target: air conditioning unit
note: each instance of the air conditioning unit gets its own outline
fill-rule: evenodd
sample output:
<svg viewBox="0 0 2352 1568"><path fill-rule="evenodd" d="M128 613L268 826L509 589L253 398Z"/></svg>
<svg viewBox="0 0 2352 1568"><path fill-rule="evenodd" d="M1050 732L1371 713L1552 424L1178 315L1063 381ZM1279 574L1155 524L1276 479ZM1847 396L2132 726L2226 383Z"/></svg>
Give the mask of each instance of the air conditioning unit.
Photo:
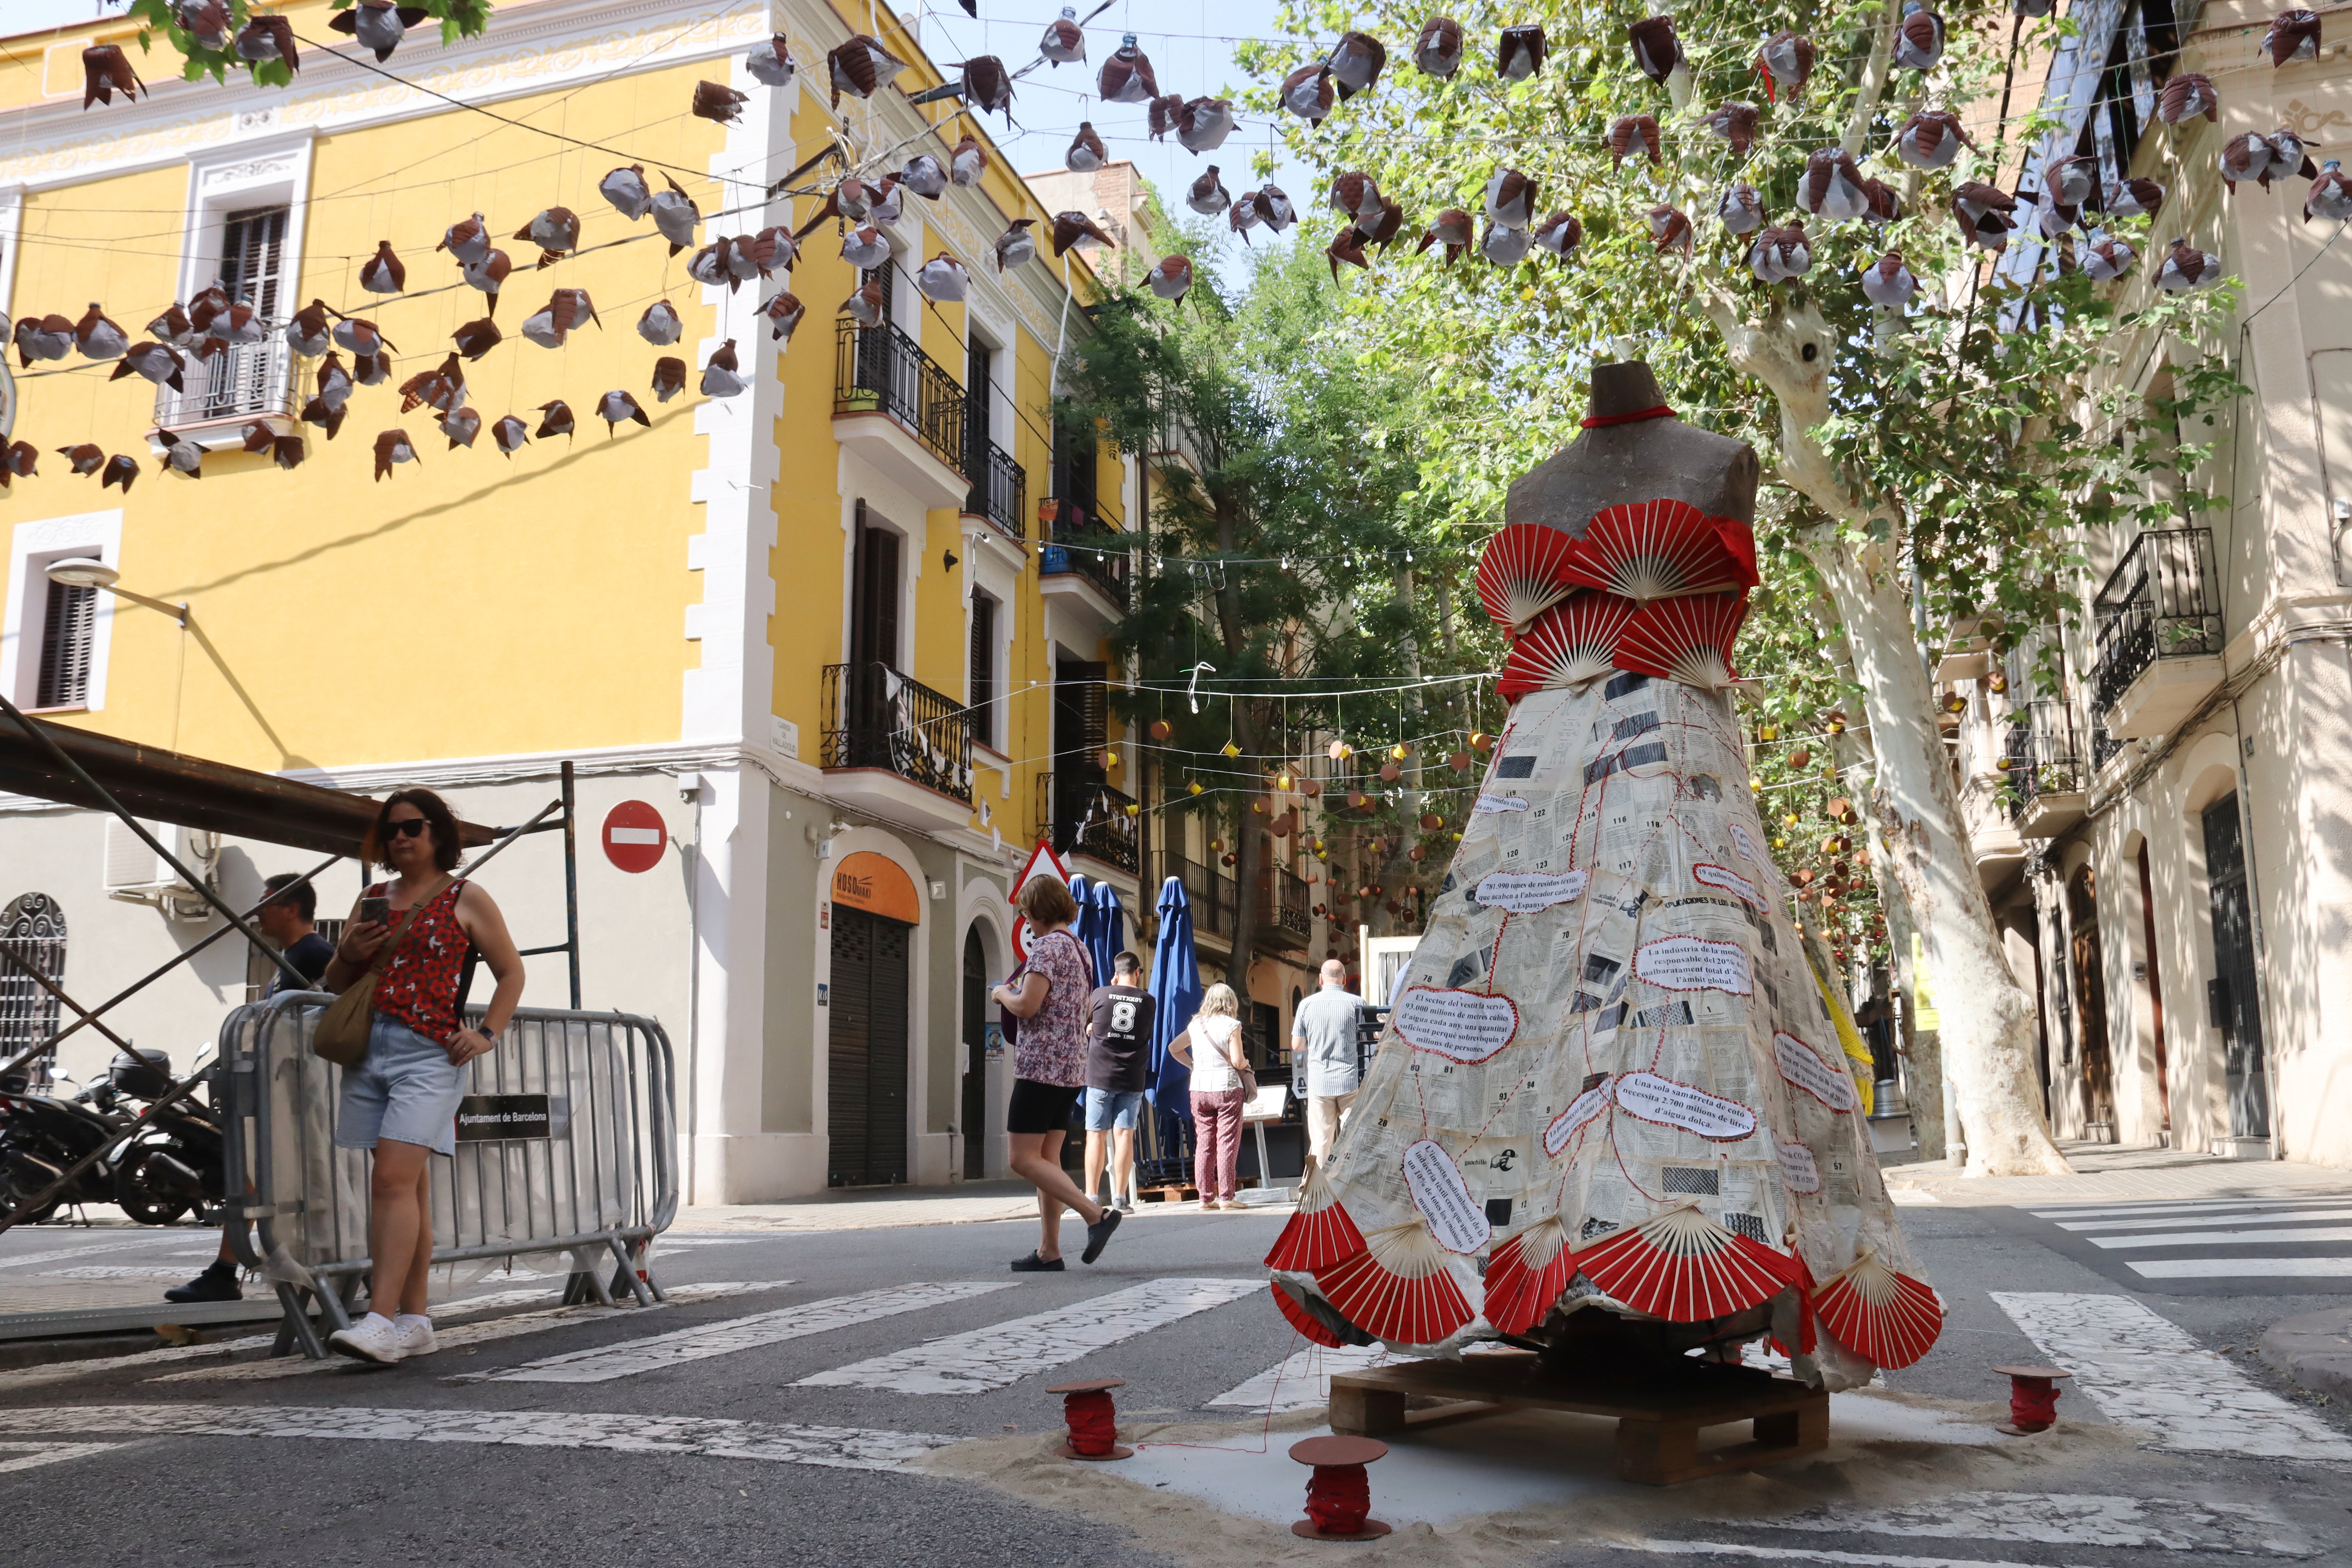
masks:
<svg viewBox="0 0 2352 1568"><path fill-rule="evenodd" d="M204 919L209 912L208 907L171 865L121 819L110 816L105 823L102 884L110 898L155 904L177 919ZM208 831L152 821L140 824L184 865L209 884L219 850L218 836Z"/></svg>

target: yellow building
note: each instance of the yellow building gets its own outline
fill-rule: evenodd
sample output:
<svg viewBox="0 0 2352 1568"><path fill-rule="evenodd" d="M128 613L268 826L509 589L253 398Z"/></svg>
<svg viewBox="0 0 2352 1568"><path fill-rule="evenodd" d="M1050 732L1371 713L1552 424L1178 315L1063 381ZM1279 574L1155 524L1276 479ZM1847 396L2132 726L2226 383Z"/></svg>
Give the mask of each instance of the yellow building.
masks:
<svg viewBox="0 0 2352 1568"><path fill-rule="evenodd" d="M910 102L943 78L889 13L804 0L680 7L650 0L502 0L485 36L447 47L420 27L383 65L329 29L326 0L292 0L301 68L287 89L175 80L168 44L143 57L122 20L11 40L0 68L0 302L16 323L101 310L130 335L215 284L253 310L260 339L187 363L176 391L83 356L12 362L14 430L37 465L7 487L0 689L68 724L370 793L427 784L478 823L519 823L547 802L561 761L580 768L584 1005L657 1016L678 1044L691 1202L749 1201L851 1184L998 1173L1009 1064L986 1061L984 984L1009 972L1007 884L1043 823L1097 824L1122 807L1100 692L1127 559L1069 544L1124 517L1131 468L1055 424L1055 356L1084 323L1085 258L1051 258L1051 217L956 101ZM90 813L0 799L0 907L62 913L70 991L102 998L202 934L205 924ZM943 163L968 131L991 158L978 184L903 199L879 279L886 320L863 330L836 310L860 283L830 217L807 233L798 265L721 288L695 280L699 247L808 225L845 172L876 179L927 151ZM223 943L121 1009L125 1033L186 1060L246 991L249 957ZM389 364L350 395L339 437L301 419L325 361L297 351L295 313L315 301L380 329ZM559 849L526 839L485 875L527 947L561 935ZM456 447L429 402L402 409L404 383L441 368L462 330L493 311L503 341L460 368L479 435ZM682 250L599 192L609 172L631 166L692 200L699 219ZM872 24L908 68L871 98L829 104L825 55ZM657 808L670 844L652 871L623 872L598 847L607 811L631 798ZM268 844L191 842L233 904L302 858ZM113 40L156 79L138 100L83 108L81 49ZM475 213L512 264L494 302L436 245ZM1133 910L1132 837L1089 826L1078 869L1110 878ZM541 270L539 244L509 237L552 206L579 216L577 247ZM584 290L595 311L552 347L531 320L557 289ZM782 89L754 79L744 58L781 31L801 68ZM992 242L1018 217L1037 220L1041 258L999 272ZM969 275L964 301L927 300L914 274L942 251ZM53 581L49 565L95 556L120 574L117 594ZM703 81L746 94L732 124L688 113ZM362 276L384 242L406 267L402 292L370 293ZM134 460L128 487L77 472L66 448ZM242 449L255 426L306 443L299 468ZM530 1004L563 1004L559 959L534 961ZM731 343L742 389L708 396L705 366ZM808 311L786 342L763 309L786 287ZM341 915L359 879L350 864L322 879L325 915ZM640 320L665 301L683 323L674 346L650 342ZM397 429L416 455L379 473L380 434ZM664 356L683 360L685 389L661 402L654 386ZM597 416L608 391L634 397L645 423ZM59 1066L80 1078L100 1061L85 1033ZM530 435L503 456L493 428L512 416ZM194 474L169 471L165 434L194 460ZM47 1032L24 1007L0 1033Z"/></svg>

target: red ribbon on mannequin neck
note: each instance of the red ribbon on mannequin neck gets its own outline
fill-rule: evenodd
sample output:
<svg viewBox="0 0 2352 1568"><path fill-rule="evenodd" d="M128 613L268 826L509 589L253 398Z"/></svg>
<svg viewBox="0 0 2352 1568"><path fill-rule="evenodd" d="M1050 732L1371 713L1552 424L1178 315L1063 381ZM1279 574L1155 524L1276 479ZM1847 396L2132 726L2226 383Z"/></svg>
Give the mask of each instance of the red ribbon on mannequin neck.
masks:
<svg viewBox="0 0 2352 1568"><path fill-rule="evenodd" d="M1580 427L1590 428L1621 425L1664 417L1675 417L1675 411L1664 404L1643 410L1621 415L1588 416L1580 421Z"/></svg>

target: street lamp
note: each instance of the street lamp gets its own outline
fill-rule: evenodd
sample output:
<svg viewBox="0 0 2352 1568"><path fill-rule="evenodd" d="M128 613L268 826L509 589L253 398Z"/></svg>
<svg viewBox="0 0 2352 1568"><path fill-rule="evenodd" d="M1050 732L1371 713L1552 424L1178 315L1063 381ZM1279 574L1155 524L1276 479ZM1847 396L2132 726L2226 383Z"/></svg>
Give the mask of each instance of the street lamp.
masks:
<svg viewBox="0 0 2352 1568"><path fill-rule="evenodd" d="M118 587L120 572L99 559L87 557L64 557L49 563L44 570L48 579L62 585L104 590L127 600L173 615L184 629L189 625L189 605L184 602L175 605Z"/></svg>

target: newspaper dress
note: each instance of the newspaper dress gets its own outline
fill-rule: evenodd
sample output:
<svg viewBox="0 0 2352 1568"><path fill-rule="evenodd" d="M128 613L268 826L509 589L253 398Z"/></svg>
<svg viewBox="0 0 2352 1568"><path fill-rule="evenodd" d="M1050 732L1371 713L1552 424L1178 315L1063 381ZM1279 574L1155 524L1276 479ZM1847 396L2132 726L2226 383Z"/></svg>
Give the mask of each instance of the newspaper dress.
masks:
<svg viewBox="0 0 2352 1568"><path fill-rule="evenodd" d="M1321 1342L1444 1348L1469 1337L1556 1342L1582 1308L1664 1326L1662 1349L1712 1344L1717 1356L1769 1334L1790 1352L1798 1375L1842 1387L1923 1355L1940 1328L1941 1307L1913 1269L1871 1148L1824 991L1785 911L1727 688L1730 642L1753 577L1748 508L1754 480L1713 516L1670 495L1596 510L1511 605L1482 566L1482 595L1499 617L1524 613L1503 684L1515 701L1362 1091L1326 1166L1266 1261L1291 1321ZM1669 579L1704 585L1700 594L1635 597L1610 542L1613 512L1672 510L1682 539ZM1651 467L1715 461L1730 443L1677 426L1643 431Z"/></svg>

